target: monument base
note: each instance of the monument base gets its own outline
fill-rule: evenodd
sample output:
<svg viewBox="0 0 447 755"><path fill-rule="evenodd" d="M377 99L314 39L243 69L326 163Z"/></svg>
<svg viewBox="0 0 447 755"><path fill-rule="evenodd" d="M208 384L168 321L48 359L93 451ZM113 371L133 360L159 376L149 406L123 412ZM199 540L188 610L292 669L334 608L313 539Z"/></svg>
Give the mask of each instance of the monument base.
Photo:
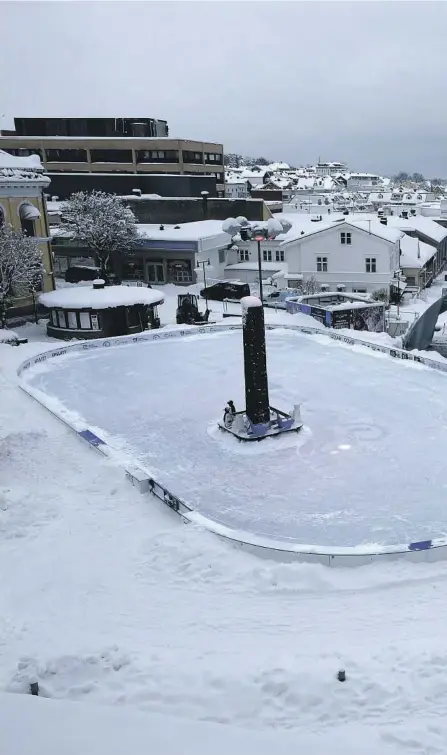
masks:
<svg viewBox="0 0 447 755"><path fill-rule="evenodd" d="M269 407L270 411L270 421L262 424L253 424L247 416L245 411L237 412L234 416L233 421L226 424L222 421L218 422L219 429L229 433L241 441L260 441L268 437L272 437L281 435L292 432L299 432L303 426L299 406L298 404L290 415L273 407Z"/></svg>

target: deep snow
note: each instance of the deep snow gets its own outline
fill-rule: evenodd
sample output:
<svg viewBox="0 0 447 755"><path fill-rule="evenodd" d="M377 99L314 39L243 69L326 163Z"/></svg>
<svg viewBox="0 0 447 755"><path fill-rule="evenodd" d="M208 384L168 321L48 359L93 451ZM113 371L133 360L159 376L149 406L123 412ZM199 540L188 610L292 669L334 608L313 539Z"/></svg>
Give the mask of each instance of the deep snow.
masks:
<svg viewBox="0 0 447 755"><path fill-rule="evenodd" d="M25 374L32 386L55 398L84 418L86 425L106 431L110 444L134 452L150 472L196 510L217 522L246 532L314 546L346 547L367 544L393 545L440 537L447 533L445 457L447 450L447 376L413 363L404 363L361 347L350 347L323 336L310 336L278 329L267 333L270 404L284 410L302 402L303 432L247 446L215 429L226 401L234 398L237 409L243 405L242 331L192 336L174 341L162 341L68 355Z"/></svg>
<svg viewBox="0 0 447 755"><path fill-rule="evenodd" d="M10 755L92 752L96 755L156 751L164 755L217 754L221 743L230 751L260 755L265 749L290 755L303 751L318 755L389 755L445 755L446 637L445 589L447 564L378 564L353 570L330 570L320 565L268 563L236 550L191 525L186 526L157 500L138 495L123 479L123 473L77 439L75 435L17 388L15 365L46 347L35 342L16 348L0 345L0 472L2 484L0 514L0 684L2 691L27 692L29 680L39 680L43 693L52 698L84 701L85 706L4 695L0 705L0 748ZM339 684L334 677L342 666L347 672L347 683ZM221 722L217 729L202 728L203 721ZM151 715L132 713L133 707Z"/></svg>

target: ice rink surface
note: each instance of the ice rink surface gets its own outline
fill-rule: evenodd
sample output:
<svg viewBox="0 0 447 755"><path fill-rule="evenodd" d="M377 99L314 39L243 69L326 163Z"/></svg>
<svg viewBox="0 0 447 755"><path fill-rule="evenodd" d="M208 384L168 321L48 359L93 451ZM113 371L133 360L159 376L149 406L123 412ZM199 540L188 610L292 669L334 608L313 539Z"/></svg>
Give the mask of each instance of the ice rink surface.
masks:
<svg viewBox="0 0 447 755"><path fill-rule="evenodd" d="M286 410L301 402L304 431L296 436L269 439L257 444L243 444L215 429L227 399L234 399L237 408L243 408L242 337L240 331L214 334L100 350L60 359L27 375L30 383L84 417L87 425L104 429L120 445L133 451L140 461L167 487L209 518L244 531L310 545L347 546L376 543L390 545L441 536L447 532L447 376L419 365L404 363L362 347L349 347L322 336L310 336L283 330L267 332L270 404Z"/></svg>

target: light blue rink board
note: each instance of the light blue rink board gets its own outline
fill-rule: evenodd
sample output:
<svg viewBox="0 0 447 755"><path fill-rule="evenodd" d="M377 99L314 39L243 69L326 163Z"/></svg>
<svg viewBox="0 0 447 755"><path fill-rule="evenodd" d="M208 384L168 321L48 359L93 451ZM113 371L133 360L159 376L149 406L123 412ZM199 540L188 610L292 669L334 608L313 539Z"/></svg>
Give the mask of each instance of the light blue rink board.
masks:
<svg viewBox="0 0 447 755"><path fill-rule="evenodd" d="M282 438L262 441L262 451L244 451L235 440L212 431L226 401L234 398L237 407L243 404L243 373L241 333L203 334L173 341L160 339L155 343L134 344L131 348L93 349L68 360L59 359L44 372L28 374L31 385L56 398L86 419L86 426L102 428L116 438L113 445L123 443L173 493L185 499L196 511L229 527L291 543L341 547L376 543L387 545L417 542L421 548L447 531L447 477L445 473L447 444L447 376L413 364L408 364L362 349L347 347L322 336L311 337L294 332L272 331L267 334L271 403L285 409L300 401L306 429L294 447L281 446Z"/></svg>

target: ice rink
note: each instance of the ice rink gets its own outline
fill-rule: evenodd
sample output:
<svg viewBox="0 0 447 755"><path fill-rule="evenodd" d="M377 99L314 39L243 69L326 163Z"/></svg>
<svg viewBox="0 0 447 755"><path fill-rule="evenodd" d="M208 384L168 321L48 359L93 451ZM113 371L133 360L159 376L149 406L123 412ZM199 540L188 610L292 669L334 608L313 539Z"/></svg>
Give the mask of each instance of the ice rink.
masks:
<svg viewBox="0 0 447 755"><path fill-rule="evenodd" d="M257 444L243 444L215 429L227 399L234 399L237 409L243 406L242 336L240 331L192 336L188 338L134 345L65 357L30 372L26 380L83 417L87 425L103 429L115 439L115 444L129 449L168 488L209 518L240 530L304 544L330 546L406 543L447 534L447 376L414 363L403 363L362 347L350 347L321 336L309 336L279 329L267 333L270 404L286 410L301 402L304 431L296 436L269 439Z"/></svg>

